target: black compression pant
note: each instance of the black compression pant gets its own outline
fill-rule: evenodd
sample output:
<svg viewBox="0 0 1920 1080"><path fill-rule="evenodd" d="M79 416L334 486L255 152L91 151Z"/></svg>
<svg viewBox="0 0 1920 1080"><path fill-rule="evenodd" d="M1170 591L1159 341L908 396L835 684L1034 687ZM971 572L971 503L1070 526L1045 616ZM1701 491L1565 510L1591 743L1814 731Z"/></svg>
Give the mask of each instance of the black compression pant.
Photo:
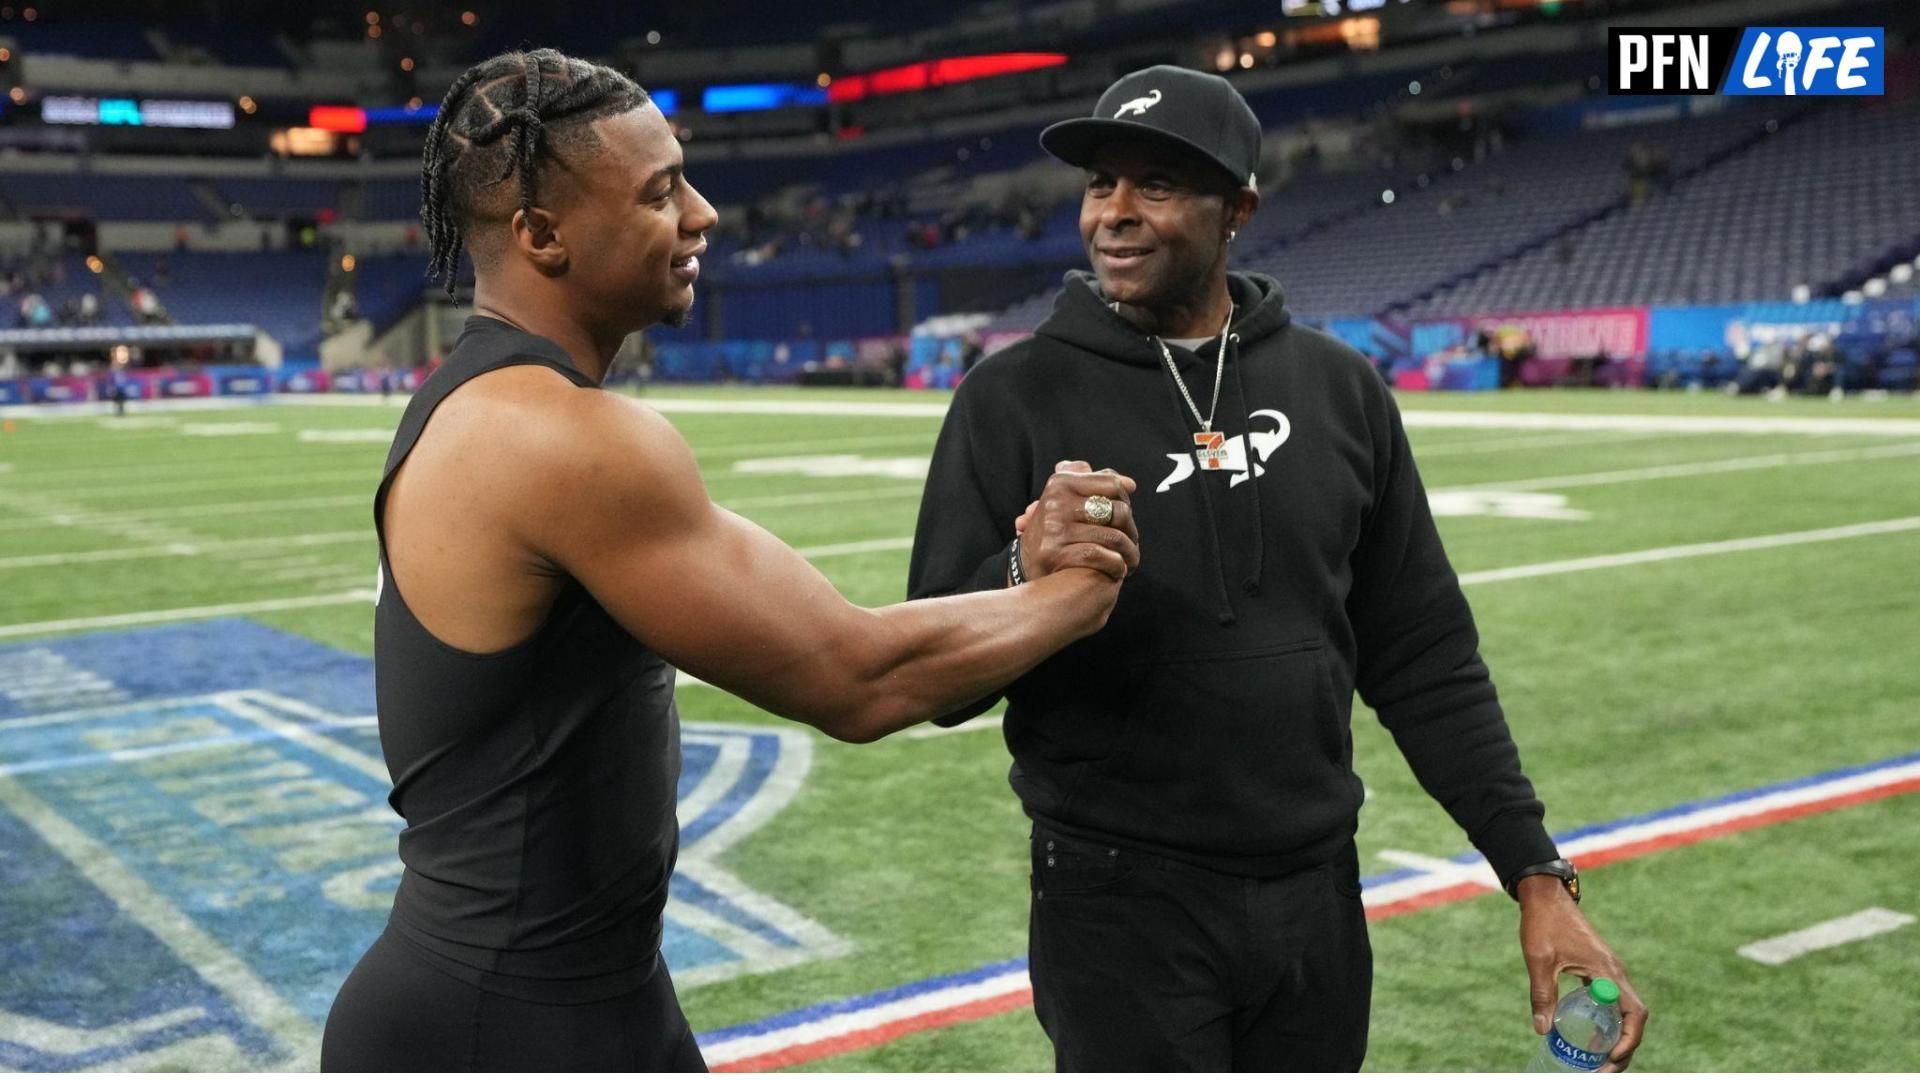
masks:
<svg viewBox="0 0 1920 1080"><path fill-rule="evenodd" d="M556 1071L644 1072L702 1072L706 1067L677 1000L664 960L642 986L623 995L586 1004L546 1004L485 989L447 974L426 957L423 950L390 929L379 938L345 981L326 1023L321 1054L322 1072L444 1071L537 1072Z"/></svg>

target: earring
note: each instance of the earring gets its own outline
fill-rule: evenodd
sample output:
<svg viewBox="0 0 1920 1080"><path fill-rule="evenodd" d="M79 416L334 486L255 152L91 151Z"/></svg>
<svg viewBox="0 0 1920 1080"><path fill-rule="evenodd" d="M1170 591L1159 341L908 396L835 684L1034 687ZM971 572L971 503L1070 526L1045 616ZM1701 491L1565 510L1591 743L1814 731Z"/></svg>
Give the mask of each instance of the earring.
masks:
<svg viewBox="0 0 1920 1080"><path fill-rule="evenodd" d="M1237 236L1237 230L1230 230L1227 235L1228 242L1232 242Z"/></svg>

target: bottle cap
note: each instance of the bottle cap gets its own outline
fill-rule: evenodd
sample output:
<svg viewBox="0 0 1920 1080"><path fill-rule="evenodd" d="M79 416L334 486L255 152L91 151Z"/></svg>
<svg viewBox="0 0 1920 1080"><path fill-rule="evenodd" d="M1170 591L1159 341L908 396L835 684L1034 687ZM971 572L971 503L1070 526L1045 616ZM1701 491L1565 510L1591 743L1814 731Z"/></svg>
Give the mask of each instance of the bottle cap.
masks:
<svg viewBox="0 0 1920 1080"><path fill-rule="evenodd" d="M1591 998L1598 1003L1604 1005L1615 1005L1619 999L1619 989L1616 983L1606 978L1596 978L1588 987Z"/></svg>

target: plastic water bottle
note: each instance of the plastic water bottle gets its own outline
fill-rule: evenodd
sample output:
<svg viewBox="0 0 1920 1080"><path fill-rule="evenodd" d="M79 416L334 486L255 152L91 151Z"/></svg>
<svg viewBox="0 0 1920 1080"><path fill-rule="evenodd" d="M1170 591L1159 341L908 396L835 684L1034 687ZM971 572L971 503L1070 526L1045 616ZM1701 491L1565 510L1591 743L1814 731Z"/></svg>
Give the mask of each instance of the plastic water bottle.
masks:
<svg viewBox="0 0 1920 1080"><path fill-rule="evenodd" d="M1598 977L1591 984L1561 998L1555 1011L1551 1027L1527 1067L1528 1072L1594 1072L1601 1068L1621 1035L1622 1023L1617 983Z"/></svg>

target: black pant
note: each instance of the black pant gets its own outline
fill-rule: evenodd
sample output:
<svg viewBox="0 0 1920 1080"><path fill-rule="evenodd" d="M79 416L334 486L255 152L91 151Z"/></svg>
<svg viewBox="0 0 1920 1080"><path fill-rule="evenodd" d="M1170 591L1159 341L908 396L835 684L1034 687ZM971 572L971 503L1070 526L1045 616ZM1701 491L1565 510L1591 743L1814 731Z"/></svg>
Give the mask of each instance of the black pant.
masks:
<svg viewBox="0 0 1920 1080"><path fill-rule="evenodd" d="M1276 879L1239 878L1153 855L1071 839L1036 825L1033 835L1030 959L1036 1014L1055 1047L1057 1069L1070 1071L1355 1071L1366 1055L1373 959L1360 894L1357 859L1350 845L1334 862Z"/></svg>
<svg viewBox="0 0 1920 1080"><path fill-rule="evenodd" d="M327 1019L320 1064L325 1072L472 1071L537 1073L551 1071L641 1072L704 1072L704 1061L678 1003L664 960L644 985L623 995L585 1004L544 1004L484 989L442 971L415 946L390 928L377 940L346 980Z"/></svg>

